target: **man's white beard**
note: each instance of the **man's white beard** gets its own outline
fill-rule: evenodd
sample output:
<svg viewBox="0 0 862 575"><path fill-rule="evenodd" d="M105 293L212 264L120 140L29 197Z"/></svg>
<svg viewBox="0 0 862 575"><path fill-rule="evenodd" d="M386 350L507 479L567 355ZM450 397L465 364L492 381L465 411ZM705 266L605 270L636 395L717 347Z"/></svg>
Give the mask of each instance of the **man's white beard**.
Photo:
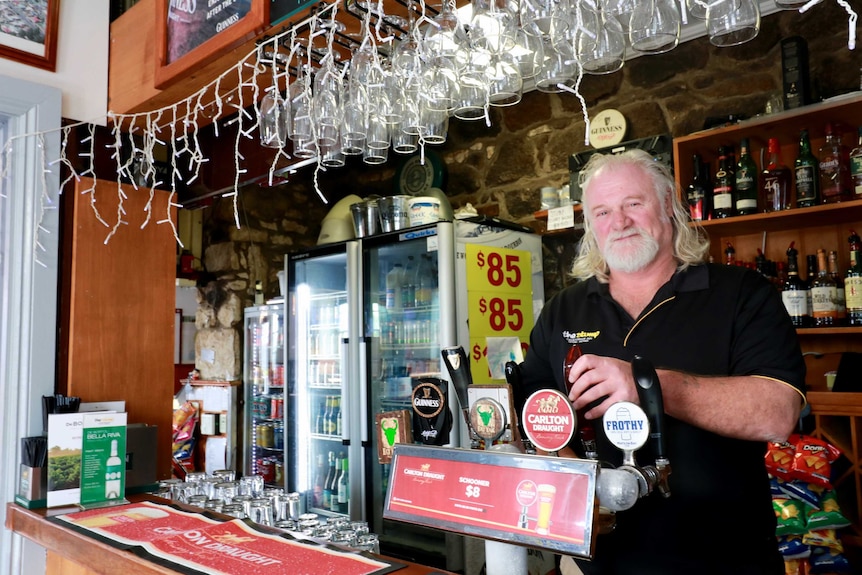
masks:
<svg viewBox="0 0 862 575"><path fill-rule="evenodd" d="M659 243L642 229L634 229L640 239L629 237L625 240L627 245L616 244L615 239L629 235L632 230L609 235L606 239L604 257L609 268L620 272L629 273L640 271L653 261L659 252Z"/></svg>

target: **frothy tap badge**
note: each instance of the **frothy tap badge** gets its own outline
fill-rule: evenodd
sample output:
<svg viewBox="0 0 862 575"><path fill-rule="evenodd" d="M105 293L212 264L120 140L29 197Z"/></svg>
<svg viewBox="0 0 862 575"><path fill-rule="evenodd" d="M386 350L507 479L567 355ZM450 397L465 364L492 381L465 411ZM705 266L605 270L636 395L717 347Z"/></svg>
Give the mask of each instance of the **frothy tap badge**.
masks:
<svg viewBox="0 0 862 575"><path fill-rule="evenodd" d="M413 408L413 435L414 441L428 445L444 445L449 443L449 435L452 425L452 417L448 402L448 381L433 377L419 377L413 379L413 390L411 401Z"/></svg>
<svg viewBox="0 0 862 575"><path fill-rule="evenodd" d="M491 379L505 379L505 366L507 362L512 361L519 363L523 362L523 354L520 339L516 336L508 336L504 337L486 337L487 353L487 361Z"/></svg>

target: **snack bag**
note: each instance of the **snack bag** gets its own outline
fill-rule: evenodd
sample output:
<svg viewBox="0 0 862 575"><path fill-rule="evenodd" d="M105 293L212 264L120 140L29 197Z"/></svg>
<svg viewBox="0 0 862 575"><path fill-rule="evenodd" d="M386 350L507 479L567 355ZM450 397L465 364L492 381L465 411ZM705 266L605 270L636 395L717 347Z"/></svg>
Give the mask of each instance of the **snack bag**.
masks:
<svg viewBox="0 0 862 575"><path fill-rule="evenodd" d="M821 530L831 530L838 529L849 526L852 523L842 514L834 491L826 491L816 509L810 509L806 524L811 531Z"/></svg>
<svg viewBox="0 0 862 575"><path fill-rule="evenodd" d="M791 440L796 436L792 436L787 442L769 442L765 458L766 468L769 474L777 478L788 481L793 479L793 462L795 454L795 445Z"/></svg>
<svg viewBox="0 0 862 575"><path fill-rule="evenodd" d="M836 574L851 573L852 571L849 563L842 553L832 551L828 548L824 547L814 547L809 561L809 575L826 574Z"/></svg>
<svg viewBox="0 0 862 575"><path fill-rule="evenodd" d="M821 501L824 494L827 491L825 487L819 485L808 483L798 480L790 481L779 481L776 486L783 495L779 498L790 498L797 499L804 502L809 506L817 509L821 509Z"/></svg>
<svg viewBox="0 0 862 575"><path fill-rule="evenodd" d="M807 436L796 436L795 451L792 474L794 478L831 489L831 463L840 456L840 450L826 442Z"/></svg>
<svg viewBox="0 0 862 575"><path fill-rule="evenodd" d="M777 538L779 551L786 562L795 559L803 559L809 557L811 552L809 545L803 542L803 537L800 535L790 535Z"/></svg>
<svg viewBox="0 0 862 575"><path fill-rule="evenodd" d="M773 508L776 514L777 522L776 535L780 536L795 535L803 535L807 533L808 529L806 524L807 512L807 507L803 502L792 499L773 499Z"/></svg>

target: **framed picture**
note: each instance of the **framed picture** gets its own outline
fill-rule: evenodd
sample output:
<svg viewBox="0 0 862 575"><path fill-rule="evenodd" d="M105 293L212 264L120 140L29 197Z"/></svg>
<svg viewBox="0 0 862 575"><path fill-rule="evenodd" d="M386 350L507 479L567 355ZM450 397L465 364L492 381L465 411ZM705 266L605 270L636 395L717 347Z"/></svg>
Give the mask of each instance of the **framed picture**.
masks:
<svg viewBox="0 0 862 575"><path fill-rule="evenodd" d="M22 0L15 2L0 2L0 57L9 59L54 72L56 65L56 55L60 0Z"/></svg>
<svg viewBox="0 0 862 575"><path fill-rule="evenodd" d="M157 51L155 78L155 88L162 89L182 77L188 76L259 34L269 27L269 12L270 0L210 0L206 2L189 0L158 0L156 33Z"/></svg>

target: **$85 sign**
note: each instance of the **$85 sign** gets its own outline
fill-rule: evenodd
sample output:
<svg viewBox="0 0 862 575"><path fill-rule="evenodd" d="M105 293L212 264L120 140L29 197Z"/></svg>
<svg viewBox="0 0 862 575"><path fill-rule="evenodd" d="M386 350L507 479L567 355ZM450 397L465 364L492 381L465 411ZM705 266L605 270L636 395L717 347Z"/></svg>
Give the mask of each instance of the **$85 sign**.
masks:
<svg viewBox="0 0 862 575"><path fill-rule="evenodd" d="M472 244L466 244L466 270L470 343L471 370L475 377L482 378L482 374L489 374L487 337L517 337L525 347L533 322L531 256L527 251Z"/></svg>

